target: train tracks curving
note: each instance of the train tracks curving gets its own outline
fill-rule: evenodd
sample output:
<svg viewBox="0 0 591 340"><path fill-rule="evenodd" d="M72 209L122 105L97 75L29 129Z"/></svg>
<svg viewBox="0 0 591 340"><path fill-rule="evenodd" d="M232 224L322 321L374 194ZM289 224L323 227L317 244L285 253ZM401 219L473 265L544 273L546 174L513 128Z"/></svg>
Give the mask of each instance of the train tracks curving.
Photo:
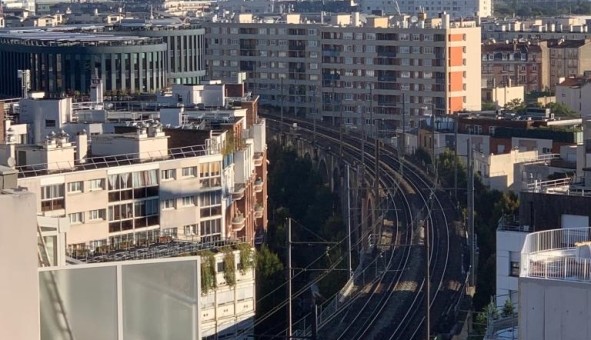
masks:
<svg viewBox="0 0 591 340"><path fill-rule="evenodd" d="M383 271L372 282L350 297L346 306L320 325L320 338L333 339L424 339L425 310L424 294L426 258L421 226L428 226L430 238L429 271L431 279L430 301L431 329L437 328L441 316L449 311L448 305L457 297L465 276L462 270L461 254L462 236L454 225L455 214L454 205L444 191L436 189L424 170L407 161L403 162L404 170L401 174L400 160L394 147L381 146L379 162L381 192L389 198L397 222L392 244L382 245ZM313 137L318 143L333 150L342 148L344 157L359 160L361 155L359 146L362 141L358 135L340 134L338 130L317 126ZM309 122L285 118L287 124L297 123L297 133L301 135L312 134L313 126ZM365 142L366 162L374 165L375 144ZM367 166L367 172L370 177L374 177L373 166Z"/></svg>

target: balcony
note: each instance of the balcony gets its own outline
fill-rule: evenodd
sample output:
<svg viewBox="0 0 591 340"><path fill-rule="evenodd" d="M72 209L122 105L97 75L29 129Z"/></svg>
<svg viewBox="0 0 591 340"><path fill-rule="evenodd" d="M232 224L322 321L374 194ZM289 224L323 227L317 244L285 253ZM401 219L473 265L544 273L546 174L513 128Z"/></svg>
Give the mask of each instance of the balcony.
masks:
<svg viewBox="0 0 591 340"><path fill-rule="evenodd" d="M232 219L232 230L235 231L239 231L244 228L246 219L245 218L243 214L239 211L238 210L236 214Z"/></svg>
<svg viewBox="0 0 591 340"><path fill-rule="evenodd" d="M262 192L263 186L263 182L262 178L259 177L254 183L254 190L257 194L258 193Z"/></svg>
<svg viewBox="0 0 591 340"><path fill-rule="evenodd" d="M262 152L255 152L254 155L254 165L257 166L261 166L263 162L263 156Z"/></svg>
<svg viewBox="0 0 591 340"><path fill-rule="evenodd" d="M255 218L261 218L263 217L263 213L264 209L263 205L259 203L259 204L256 205L255 208L254 214Z"/></svg>
<svg viewBox="0 0 591 340"><path fill-rule="evenodd" d="M521 253L521 262L520 277L524 277L557 280L591 283L591 228L586 227L584 228L577 228L559 229L532 233L527 235Z"/></svg>
<svg viewBox="0 0 591 340"><path fill-rule="evenodd" d="M245 184L243 183L236 183L232 192L232 196L233 200L239 200L243 198L244 196L245 188Z"/></svg>

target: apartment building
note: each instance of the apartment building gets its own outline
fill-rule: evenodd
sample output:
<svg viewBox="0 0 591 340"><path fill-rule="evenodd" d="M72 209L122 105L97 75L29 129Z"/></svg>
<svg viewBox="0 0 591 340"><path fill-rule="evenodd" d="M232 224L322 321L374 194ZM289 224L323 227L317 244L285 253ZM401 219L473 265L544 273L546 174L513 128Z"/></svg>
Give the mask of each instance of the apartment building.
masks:
<svg viewBox="0 0 591 340"><path fill-rule="evenodd" d="M550 87L553 91L556 85L560 83L563 78L582 75L586 71L591 70L591 40L584 39L580 40L553 39L548 41L549 57Z"/></svg>
<svg viewBox="0 0 591 340"><path fill-rule="evenodd" d="M37 207L40 214L46 216L67 216L72 225L67 235L67 242L71 249L95 249L106 245L133 244L156 240L162 236L204 243L234 238L245 239L252 243L256 233L261 237L266 227L266 165L265 121L257 117L258 99L243 96L223 97L235 105L224 110L208 110L186 107L163 108L160 113L164 125L156 121L131 121L115 128L115 133L89 136L84 130L71 138L65 131L49 133L43 141L37 144L18 144L10 131L5 144L0 145L2 164L12 164L19 172L19 184L37 194ZM226 90L224 85L214 85L217 90L214 94L236 92L241 95L243 88L240 83L237 91ZM206 85L200 85L201 91L205 91ZM199 99L207 101L207 94Z"/></svg>
<svg viewBox="0 0 591 340"><path fill-rule="evenodd" d="M400 127L405 113L407 126L416 127L423 114L447 114L461 110L480 110L480 28L472 21L451 22L448 15L429 19L423 14L416 23L408 21L392 23L386 18L368 16L363 24L358 13L352 15L334 15L325 23L312 22L298 14L287 14L281 20L272 22L246 14L236 15L235 20L221 19L205 23L207 49L206 62L208 71L215 79L233 77L240 72L246 72L248 89L260 95L261 104L282 107L287 115L319 119L336 125L341 123L355 125L384 123L389 128Z"/></svg>
<svg viewBox="0 0 591 340"><path fill-rule="evenodd" d="M509 18L491 18L483 19L481 23L483 40L492 39L499 41L512 41L515 39L534 40L538 40L542 41L550 39L583 40L591 38L591 33L589 33L588 16L574 16L567 16L523 19Z"/></svg>
<svg viewBox="0 0 591 340"><path fill-rule="evenodd" d="M482 49L482 87L487 88L519 86L523 86L526 93L534 91L543 91L549 87L549 66L548 62L549 58L547 43L543 41L539 42L520 41L494 42L490 40L483 44Z"/></svg>
<svg viewBox="0 0 591 340"><path fill-rule="evenodd" d="M360 2L360 9L366 13L371 13L376 10L381 10L388 14L404 13L409 14L415 13L422 10L430 16L436 16L442 12L446 12L453 18L482 18L492 16L492 1L488 0L468 1L457 1L453 2L439 0L435 1L415 0L402 0L398 1L376 0L364 0Z"/></svg>
<svg viewBox="0 0 591 340"><path fill-rule="evenodd" d="M520 201L518 216L507 216L500 220L497 232L497 268L496 291L498 306L502 306L505 300L509 298L514 302L519 302L520 328L522 323L521 314L531 312L521 308L532 301L523 301L523 296L530 293L521 293L524 286L520 281L524 273L535 268L537 278L569 279L565 276L557 276L557 265L553 264L548 267L549 271L541 273L539 263L532 267L529 261L533 257L524 258L524 252L528 253L533 249L526 245L532 242L530 235L546 233L540 245L551 246L552 249L537 249L543 252L553 250L552 255L557 257L547 262L549 264L558 259L566 265L559 270L566 275L568 264L572 263L571 259L564 260L557 251L566 245L572 251L575 247L574 242L585 241L579 237L584 233L576 231L576 228L590 228L591 214L588 207L591 202L591 174L588 167L591 154L589 139L591 135L591 124L588 120L585 124L585 142L576 145L576 175L573 168L564 178L554 179L531 177L532 166L540 168L545 167L551 170L556 168L556 164L551 160L531 162L520 167L521 185L519 189ZM571 163L574 155L571 150L560 155L561 161ZM572 236L563 238L567 233ZM537 169L536 173L543 172ZM557 231L552 229L561 228Z"/></svg>
<svg viewBox="0 0 591 340"><path fill-rule="evenodd" d="M556 101L565 105L572 110L579 113L583 119L587 119L591 117L591 87L589 81L590 79L587 71L584 76L572 77L567 78L556 86Z"/></svg>

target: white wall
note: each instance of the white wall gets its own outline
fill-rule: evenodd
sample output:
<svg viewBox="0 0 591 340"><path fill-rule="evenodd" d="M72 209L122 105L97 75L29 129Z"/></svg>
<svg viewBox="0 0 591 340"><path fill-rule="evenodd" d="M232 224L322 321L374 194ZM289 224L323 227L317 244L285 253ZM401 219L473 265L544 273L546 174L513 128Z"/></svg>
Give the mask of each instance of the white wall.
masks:
<svg viewBox="0 0 591 340"><path fill-rule="evenodd" d="M528 278L519 278L519 340L544 340L591 339L591 323L588 316L591 315L591 285L587 283L579 283L560 280L552 280Z"/></svg>
<svg viewBox="0 0 591 340"><path fill-rule="evenodd" d="M59 131L65 123L70 120L72 108L72 102L71 98L64 98L62 99L22 99L20 102L20 113L19 118L21 123L29 124L32 138L29 142L35 144L41 142L50 131ZM51 120L55 121L55 127L46 127L46 120Z"/></svg>
<svg viewBox="0 0 591 340"><path fill-rule="evenodd" d="M40 332L39 309L39 281L37 272L38 262L37 258L36 205L35 194L28 192L21 192L13 194L0 194L0 250L0 267L1 271L0 288L0 333L0 339L38 339Z"/></svg>
<svg viewBox="0 0 591 340"><path fill-rule="evenodd" d="M528 233L524 232L516 231L497 230L496 235L496 287L497 305L502 306L510 295L511 292L516 292L518 289L518 277L514 277L510 276L510 267L511 257L514 260L520 260L519 255L523 246L526 237ZM512 301L516 303L519 301Z"/></svg>

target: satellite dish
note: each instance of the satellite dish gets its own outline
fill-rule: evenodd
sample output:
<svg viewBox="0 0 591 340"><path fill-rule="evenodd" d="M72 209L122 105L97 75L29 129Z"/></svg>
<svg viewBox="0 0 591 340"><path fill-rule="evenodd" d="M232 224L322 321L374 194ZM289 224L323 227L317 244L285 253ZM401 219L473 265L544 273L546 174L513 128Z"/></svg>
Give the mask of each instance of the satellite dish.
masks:
<svg viewBox="0 0 591 340"><path fill-rule="evenodd" d="M16 162L14 158L13 157L9 157L7 160L7 165L10 167L14 167L16 164Z"/></svg>
<svg viewBox="0 0 591 340"><path fill-rule="evenodd" d="M418 17L416 16L412 16L410 19L411 23L416 23L418 21Z"/></svg>

